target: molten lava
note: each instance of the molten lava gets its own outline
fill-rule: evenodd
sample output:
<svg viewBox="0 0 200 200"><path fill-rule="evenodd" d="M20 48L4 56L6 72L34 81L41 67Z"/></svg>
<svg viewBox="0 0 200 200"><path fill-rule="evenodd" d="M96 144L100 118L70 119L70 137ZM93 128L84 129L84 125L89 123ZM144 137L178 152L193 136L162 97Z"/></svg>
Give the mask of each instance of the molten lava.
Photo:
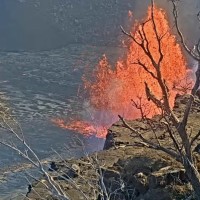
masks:
<svg viewBox="0 0 200 200"><path fill-rule="evenodd" d="M91 124L91 122L81 121L77 120L71 121L67 123L66 122L65 120L61 119L55 119L51 121L61 127L61 128L70 130L75 131L82 134L87 135L85 136L94 135L94 133L97 137L102 138L107 134L107 128L102 126L96 126Z"/></svg>
<svg viewBox="0 0 200 200"><path fill-rule="evenodd" d="M155 73L155 70L149 57L144 52L140 46L131 39L128 40L128 49L126 57L118 61L114 67L110 65L105 55L102 58L95 69L89 74L85 74L83 77L83 91L82 96L87 97L86 99L90 106L90 113L91 119L86 119L82 121L76 121L68 123L63 120L58 120L54 122L60 126L60 127L78 131L85 134L98 133L98 136L105 137L106 133L105 129L118 120L118 115L122 115L126 119L135 119L141 117L141 110L137 109L138 102L146 117L151 117L159 112L158 108L150 101L147 100L144 82L146 82L153 93L158 99L162 100L162 95L160 87L155 79L142 67L138 63L138 61L146 66L149 71ZM169 90L169 96L170 106L173 107L177 90L174 89L174 85L181 84L187 75L186 61L179 45L176 41L176 38L170 31L169 25L163 10L154 7L154 19L158 35L161 40L161 50L163 54L163 61L160 63L162 75ZM159 49L158 42L153 24L151 18L151 8L149 8L147 18L144 20L145 24L142 29L142 25L135 25L132 29L132 34L138 42L143 42L138 30L144 30L143 31L149 44L149 48L154 60L158 61L159 57Z"/></svg>

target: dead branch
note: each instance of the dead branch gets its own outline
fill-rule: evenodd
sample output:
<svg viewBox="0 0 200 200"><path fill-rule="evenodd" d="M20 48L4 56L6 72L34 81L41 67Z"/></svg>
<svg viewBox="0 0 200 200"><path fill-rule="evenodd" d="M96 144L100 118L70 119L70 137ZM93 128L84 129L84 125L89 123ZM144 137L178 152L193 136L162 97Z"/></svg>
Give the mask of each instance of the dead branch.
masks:
<svg viewBox="0 0 200 200"><path fill-rule="evenodd" d="M143 97L139 96L137 97L139 101L134 101L132 98L131 100L133 104L134 107L140 111L141 117L143 120L146 119L150 112L150 109L146 108L148 107L148 104L146 104L142 103L142 98Z"/></svg>
<svg viewBox="0 0 200 200"><path fill-rule="evenodd" d="M199 131L192 139L190 143L190 147L192 147L193 143L199 138L200 134L200 129Z"/></svg>
<svg viewBox="0 0 200 200"><path fill-rule="evenodd" d="M161 46L161 42L162 36L161 38L159 37L155 21L154 16L154 2L155 1L151 0L151 7L152 5L151 10L151 17L153 25L153 27L156 37L158 45L158 50L159 54L158 65L160 68L160 65L163 59L163 55Z"/></svg>
<svg viewBox="0 0 200 200"><path fill-rule="evenodd" d="M179 36L180 36L182 46L183 46L186 51L193 59L198 61L200 59L199 54L195 53L195 51L194 51L188 47L188 46L185 41L184 37L179 27L178 18L178 12L176 2L175 0L171 0L173 7L173 14L175 21L175 26Z"/></svg>
<svg viewBox="0 0 200 200"><path fill-rule="evenodd" d="M15 144L11 143L8 143L4 141L0 140L0 144L1 144L11 149L16 152L21 156L31 163L34 166L38 169L40 173L44 175L49 185L50 190L55 197L59 197L62 200L68 200L70 199L65 193L57 182L53 180L52 176L43 168L43 165L38 157L31 147L27 144L24 138L23 132L18 134L8 123L4 118L3 120L5 126L3 125L2 127L11 133L16 137L18 141L22 143L25 148L25 150L24 152L18 148ZM29 153L33 158L32 158L28 155L28 151ZM21 130L21 129L22 128L18 129ZM15 121L14 119L13 121Z"/></svg>
<svg viewBox="0 0 200 200"><path fill-rule="evenodd" d="M170 137L171 138L176 149L177 149L181 156L182 156L182 150L179 146L178 142L174 136L173 131L172 133L172 128L168 125L170 124L166 122L162 122L167 128L167 132L169 133Z"/></svg>
<svg viewBox="0 0 200 200"><path fill-rule="evenodd" d="M141 143L148 147L156 150L160 150L166 153L177 160L177 161L181 162L180 156L175 152L171 150L159 145L152 142L144 138L141 133L140 133L132 127L119 115L118 115L124 126L126 128L133 132L140 138L142 142Z"/></svg>
<svg viewBox="0 0 200 200"><path fill-rule="evenodd" d="M150 74L153 78L157 80L158 79L156 75L147 68L146 65L139 60L138 61L131 64L136 64L141 66L141 68L142 66L144 70Z"/></svg>

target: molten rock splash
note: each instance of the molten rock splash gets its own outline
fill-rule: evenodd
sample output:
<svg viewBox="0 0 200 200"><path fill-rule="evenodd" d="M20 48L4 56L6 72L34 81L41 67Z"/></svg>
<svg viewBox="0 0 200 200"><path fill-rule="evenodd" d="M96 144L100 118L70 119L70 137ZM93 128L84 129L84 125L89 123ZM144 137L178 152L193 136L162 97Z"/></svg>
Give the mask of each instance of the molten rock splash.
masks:
<svg viewBox="0 0 200 200"><path fill-rule="evenodd" d="M138 61L146 66L149 71L155 73L155 70L149 58L140 47L131 38L128 42L128 49L126 57L118 61L114 67L110 65L105 55L103 57L98 64L95 70L92 73L83 75L83 92L82 96L87 97L87 101L89 105L90 118L88 118L84 121L72 121L68 123L63 120L54 120L54 122L63 128L74 130L84 134L89 134L93 133L100 137L105 137L107 132L106 129L118 120L118 115L122 115L126 119L135 119L141 117L141 113L147 117L151 117L159 112L158 108L150 101L147 100L144 82L146 82L155 96L159 99L162 99L162 95L161 90L157 82L141 65L137 64ZM161 64L161 72L169 91L169 96L170 106L173 107L175 98L177 91L174 86L184 84L188 73L186 66L186 61L179 45L176 41L176 38L170 31L169 25L163 10L154 7L154 19L159 37L161 40L161 50L164 56ZM147 17L144 21L143 31L148 41L151 54L156 61L159 59L159 48L157 39L151 17L151 8L149 8ZM141 36L138 31L142 29L142 25L136 25L132 28L132 33L138 42L142 42Z"/></svg>

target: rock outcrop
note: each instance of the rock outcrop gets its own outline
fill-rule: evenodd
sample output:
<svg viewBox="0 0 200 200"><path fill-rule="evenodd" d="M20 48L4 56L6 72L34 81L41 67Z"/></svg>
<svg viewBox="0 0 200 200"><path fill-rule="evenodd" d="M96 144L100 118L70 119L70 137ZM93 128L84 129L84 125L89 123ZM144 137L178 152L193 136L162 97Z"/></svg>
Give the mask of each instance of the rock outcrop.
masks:
<svg viewBox="0 0 200 200"><path fill-rule="evenodd" d="M183 168L179 163L164 153L159 151L148 148L140 143L138 138L129 130L124 128L122 122L117 122L109 129L104 146L104 150L82 158L64 161L56 163L57 171L55 172L51 172L53 177L57 180L63 189L66 190L72 200L78 200L85 199L83 194L87 195L88 199L94 200L101 199L101 196L105 196L105 188L110 197L111 200L127 200L131 199L140 200L164 200L181 199L190 195L192 190L187 177ZM200 102L197 100L192 108L187 128L191 130L191 134L196 133L200 128ZM163 128L163 127L156 123L160 116L156 116L152 119L156 128L156 133L160 143L166 146L170 146L171 144L170 138ZM127 122L135 129L140 131L144 136L153 141L154 138L148 125L140 120L136 120ZM184 109L189 96L185 96L177 96L175 106L174 108L176 113L181 118ZM45 189L42 183L35 183L33 186L34 190L46 199L53 199ZM36 192L32 192L27 195L31 199L38 200ZM69 173L73 174L72 177Z"/></svg>

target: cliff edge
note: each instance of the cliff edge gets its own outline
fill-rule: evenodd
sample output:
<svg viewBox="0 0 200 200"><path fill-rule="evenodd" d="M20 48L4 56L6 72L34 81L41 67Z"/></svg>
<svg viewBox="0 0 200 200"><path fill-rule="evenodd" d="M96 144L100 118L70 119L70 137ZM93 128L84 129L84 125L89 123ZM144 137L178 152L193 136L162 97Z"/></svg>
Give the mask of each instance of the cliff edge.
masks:
<svg viewBox="0 0 200 200"><path fill-rule="evenodd" d="M50 172L55 179L73 200L77 200L86 199L86 195L91 200L100 200L103 195L105 196L105 188L110 197L111 200L127 200L132 199L137 200L141 199L148 200L162 200L183 199L191 195L192 191L192 188L187 179L185 171L179 163L161 151L151 149L146 146L141 144L137 136L123 126L122 122L120 121L112 125L108 131L104 147L104 150L88 155L79 159L74 159L52 164L55 171ZM191 133L196 132L200 129L200 103L198 97L192 108L187 128L191 129ZM28 195L28 198L34 200L40 199L39 195L46 199L51 200L55 199L46 190L43 184L47 181L41 179L41 181L34 183L32 189ZM152 120L152 125L155 130L160 143L166 146L170 146L172 144L170 138L163 127L157 123L161 116L155 116ZM140 119L127 122L135 129L138 130L147 138L153 141L155 138L150 128L148 123L144 123ZM178 117L181 117L187 101L189 97L187 94L183 96L177 96L174 109ZM200 161L198 151L196 147L197 151L195 155L198 163ZM198 140L196 144L198 148Z"/></svg>

